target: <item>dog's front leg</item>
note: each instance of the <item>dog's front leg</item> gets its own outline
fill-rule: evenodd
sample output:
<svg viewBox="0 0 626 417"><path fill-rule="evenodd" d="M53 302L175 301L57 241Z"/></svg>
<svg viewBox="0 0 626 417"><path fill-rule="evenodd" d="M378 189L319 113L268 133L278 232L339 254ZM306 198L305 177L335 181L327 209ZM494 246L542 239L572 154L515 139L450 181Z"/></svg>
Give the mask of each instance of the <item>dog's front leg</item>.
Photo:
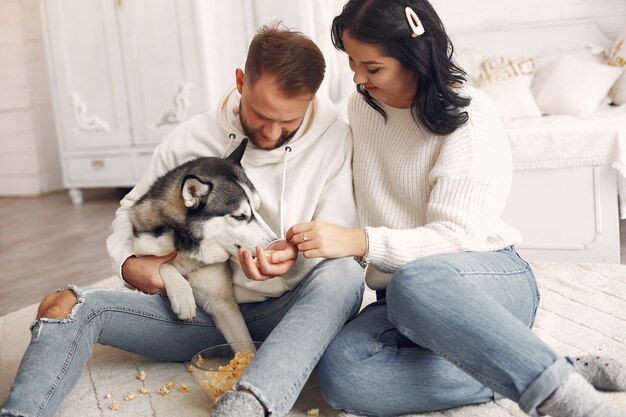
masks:
<svg viewBox="0 0 626 417"><path fill-rule="evenodd" d="M166 291L171 304L172 309L179 319L187 321L191 320L195 316L196 310L196 304L190 283L184 278L176 267L168 263L165 263L160 265L160 275L165 285Z"/></svg>
<svg viewBox="0 0 626 417"><path fill-rule="evenodd" d="M235 300L232 282L232 274L229 266L225 262L206 266L188 275L188 280L191 286L198 305L213 318L217 327L221 332L228 343L240 342L237 350L252 352L256 351L244 319Z"/></svg>

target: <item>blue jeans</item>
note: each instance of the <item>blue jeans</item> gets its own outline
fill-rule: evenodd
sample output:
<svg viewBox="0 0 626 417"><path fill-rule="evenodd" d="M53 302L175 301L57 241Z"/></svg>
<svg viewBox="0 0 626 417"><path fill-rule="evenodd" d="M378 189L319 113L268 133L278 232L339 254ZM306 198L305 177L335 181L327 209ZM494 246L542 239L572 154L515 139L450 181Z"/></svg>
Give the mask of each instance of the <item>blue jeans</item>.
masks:
<svg viewBox="0 0 626 417"><path fill-rule="evenodd" d="M552 393L574 370L570 361L558 355L530 331L540 299L534 276L528 264L519 257L512 247L496 252L469 252L432 256L409 263L394 274L387 287L385 298L367 307L342 330L327 349L318 366L318 376L324 399L335 408L363 415L388 416L432 411L491 401L503 396L517 402L526 413L537 417L536 407Z"/></svg>
<svg viewBox="0 0 626 417"><path fill-rule="evenodd" d="M96 343L112 346L161 361L189 361L193 355L204 348L225 342L210 317L200 310L192 322L182 322L173 314L168 300L158 295L149 295L125 289L74 289L79 301L69 319L36 321L31 328L31 341L21 363L8 400L1 408L3 414L35 417L52 416L79 379ZM290 410L307 379L327 346L348 320L356 315L361 303L364 285L362 270L353 259L324 260L293 290L280 297L257 303L240 304L240 308L247 323L253 340L265 341L255 358L243 374L239 384L253 391L273 415L282 416Z"/></svg>

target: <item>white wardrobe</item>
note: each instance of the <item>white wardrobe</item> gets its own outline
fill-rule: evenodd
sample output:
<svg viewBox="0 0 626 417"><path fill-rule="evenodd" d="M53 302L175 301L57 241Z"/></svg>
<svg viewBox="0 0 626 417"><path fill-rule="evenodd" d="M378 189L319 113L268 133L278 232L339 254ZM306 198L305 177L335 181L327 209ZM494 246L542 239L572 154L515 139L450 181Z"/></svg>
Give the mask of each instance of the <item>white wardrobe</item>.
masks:
<svg viewBox="0 0 626 417"><path fill-rule="evenodd" d="M42 19L64 182L74 203L82 203L82 187L132 187L144 172L154 148L173 126L194 115L208 110L207 76L211 71L205 69L201 38L204 29L199 27L198 4L190 0L41 0ZM238 48L245 52L245 42L241 39ZM235 1L228 7L241 8ZM215 35L208 42L219 41Z"/></svg>

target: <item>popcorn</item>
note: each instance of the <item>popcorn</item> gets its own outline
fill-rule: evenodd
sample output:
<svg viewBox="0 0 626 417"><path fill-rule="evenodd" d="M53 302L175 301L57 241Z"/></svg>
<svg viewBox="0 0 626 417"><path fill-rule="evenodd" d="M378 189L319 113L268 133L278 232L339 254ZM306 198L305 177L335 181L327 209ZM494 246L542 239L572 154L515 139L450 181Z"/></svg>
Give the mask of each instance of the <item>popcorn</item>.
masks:
<svg viewBox="0 0 626 417"><path fill-rule="evenodd" d="M205 379L201 383L202 388L213 398L218 398L226 392L231 390L235 383L238 381L242 371L247 367L254 357L254 354L250 352L237 352L227 365L219 366L217 370L211 369L204 372Z"/></svg>
<svg viewBox="0 0 626 417"><path fill-rule="evenodd" d="M199 355L197 358L196 362L196 366L200 368L204 365L204 361L202 357L202 356Z"/></svg>
<svg viewBox="0 0 626 417"><path fill-rule="evenodd" d="M307 410L307 416L309 416L316 417L320 415L320 411L319 408L314 408Z"/></svg>
<svg viewBox="0 0 626 417"><path fill-rule="evenodd" d="M265 256L268 262L271 263L271 257L275 250L266 250L265 252ZM255 262L258 267L260 264L258 257Z"/></svg>
<svg viewBox="0 0 626 417"><path fill-rule="evenodd" d="M168 389L166 385L163 385L159 390L160 394L163 396L169 394L170 390L171 389Z"/></svg>
<svg viewBox="0 0 626 417"><path fill-rule="evenodd" d="M186 367L187 372L191 373L194 372L194 368L193 368L192 364L187 364Z"/></svg>
<svg viewBox="0 0 626 417"><path fill-rule="evenodd" d="M159 393L164 396L170 393L176 389L176 385L173 381L169 381L162 385L159 389ZM112 391L109 391L105 396L106 399L110 399L112 400L108 406L109 410L116 411L120 409L120 404L113 397L114 395ZM130 390L124 398L125 401L130 401L138 398L138 393ZM179 393L186 393L190 390L186 383L181 383L178 389ZM142 370L138 373L137 377L141 382L145 381L146 373ZM139 388L138 392L145 395L149 393L148 388L144 385Z"/></svg>

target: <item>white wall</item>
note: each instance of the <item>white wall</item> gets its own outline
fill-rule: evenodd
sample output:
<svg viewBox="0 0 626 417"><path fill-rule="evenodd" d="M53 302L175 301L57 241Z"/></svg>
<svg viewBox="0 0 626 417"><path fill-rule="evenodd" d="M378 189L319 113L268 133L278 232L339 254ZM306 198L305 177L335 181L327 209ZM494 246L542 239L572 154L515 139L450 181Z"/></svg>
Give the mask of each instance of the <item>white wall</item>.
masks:
<svg viewBox="0 0 626 417"><path fill-rule="evenodd" d="M491 28L541 22L570 21L591 21L597 23L603 32L613 39L626 27L626 0L433 0L433 4L441 17L448 31L452 32L469 29Z"/></svg>
<svg viewBox="0 0 626 417"><path fill-rule="evenodd" d="M62 184L60 165L49 93L49 88L41 30L41 25L37 0L0 0L0 196L15 195L34 195L61 188Z"/></svg>
<svg viewBox="0 0 626 417"><path fill-rule="evenodd" d="M431 0L448 30L452 32L460 30L487 28L542 22L551 22L569 20L578 21L582 20L596 22L606 35L614 39L626 26L626 0ZM301 23L321 14L329 16L327 12L332 9L339 12L345 0L252 0L257 22L266 23L272 19L281 18L289 22ZM332 16L328 22L327 37Z"/></svg>

